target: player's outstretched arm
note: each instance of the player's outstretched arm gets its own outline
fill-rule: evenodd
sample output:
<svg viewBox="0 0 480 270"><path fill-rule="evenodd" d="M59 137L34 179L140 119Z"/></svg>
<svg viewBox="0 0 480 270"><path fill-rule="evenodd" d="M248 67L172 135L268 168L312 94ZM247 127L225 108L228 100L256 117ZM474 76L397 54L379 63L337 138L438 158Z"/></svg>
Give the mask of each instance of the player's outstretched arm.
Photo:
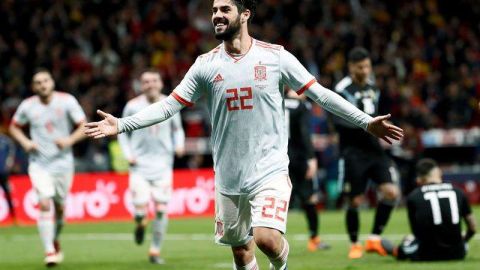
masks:
<svg viewBox="0 0 480 270"><path fill-rule="evenodd" d="M100 111L100 110L96 112L105 119L101 120L103 121L88 123L84 126L86 127L85 134L90 137L97 139L118 134L124 132L128 132L143 128L159 123L168 119L181 110L184 106L173 97L170 96L143 109L137 113L131 116L123 118L117 118L110 114Z"/></svg>
<svg viewBox="0 0 480 270"><path fill-rule="evenodd" d="M334 92L324 87L317 83L313 83L305 93L310 98L317 103L330 112L361 128L391 144L393 140L400 140L403 136L403 130L400 128L388 123L386 120L390 118L390 115L380 116L373 118L356 107Z"/></svg>

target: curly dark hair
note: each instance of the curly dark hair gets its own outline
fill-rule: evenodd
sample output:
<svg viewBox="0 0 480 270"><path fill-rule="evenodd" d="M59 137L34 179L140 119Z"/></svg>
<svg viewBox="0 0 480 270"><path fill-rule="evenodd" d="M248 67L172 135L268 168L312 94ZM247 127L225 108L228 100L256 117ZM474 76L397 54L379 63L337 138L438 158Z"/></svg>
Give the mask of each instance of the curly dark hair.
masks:
<svg viewBox="0 0 480 270"><path fill-rule="evenodd" d="M250 10L251 15L248 21L249 22L251 22L254 16L256 11L257 1L255 0L232 0L233 3L237 6L239 13L240 13L248 9L249 10Z"/></svg>

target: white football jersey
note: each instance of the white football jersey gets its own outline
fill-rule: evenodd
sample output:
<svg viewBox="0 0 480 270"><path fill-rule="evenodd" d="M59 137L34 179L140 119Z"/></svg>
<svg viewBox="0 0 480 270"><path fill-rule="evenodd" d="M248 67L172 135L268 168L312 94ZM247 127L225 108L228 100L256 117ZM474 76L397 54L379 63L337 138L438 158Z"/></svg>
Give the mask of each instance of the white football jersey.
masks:
<svg viewBox="0 0 480 270"><path fill-rule="evenodd" d="M21 103L13 117L13 124L22 127L28 125L30 137L38 146L38 150L29 154L29 161L30 165L36 165L51 173L60 173L71 172L74 168L72 148L60 150L55 143L56 139L65 138L71 135L73 128L85 119L85 115L77 100L72 95L61 92L54 92L53 97L49 104L45 104L41 102L39 97L36 95L26 99Z"/></svg>
<svg viewBox="0 0 480 270"><path fill-rule="evenodd" d="M119 140L124 156L128 159L132 159L136 161L136 165L131 167L130 170L133 173L137 173L149 180L165 180L160 178L172 170L174 159L174 155L175 147L184 147L185 136L182 126L180 114L176 114L171 118L158 124L153 125L149 127L131 132L119 134ZM123 117L131 116L151 104L147 99L145 95L141 95L128 102L123 111ZM161 99L166 98L162 94Z"/></svg>
<svg viewBox="0 0 480 270"><path fill-rule="evenodd" d="M242 194L251 192L268 180L269 176L277 174L288 174L288 162L287 150L288 138L285 117L284 84L301 94L317 80L305 69L295 57L281 46L253 40L251 48L245 55L238 57L233 56L226 52L223 44L206 54L199 56L182 81L171 95L184 105L190 106L202 96L206 96L212 124L212 132L211 139L213 150L214 167L216 175L216 187L219 192L226 194Z"/></svg>

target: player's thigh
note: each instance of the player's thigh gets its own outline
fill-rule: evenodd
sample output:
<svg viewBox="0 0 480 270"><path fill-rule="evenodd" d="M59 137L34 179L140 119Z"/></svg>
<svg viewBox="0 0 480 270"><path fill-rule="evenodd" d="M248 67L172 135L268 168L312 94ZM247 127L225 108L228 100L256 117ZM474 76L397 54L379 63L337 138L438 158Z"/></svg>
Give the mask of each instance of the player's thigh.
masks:
<svg viewBox="0 0 480 270"><path fill-rule="evenodd" d="M28 170L28 174L33 188L36 192L38 197L40 200L53 198L55 194L55 190L54 179L50 173L46 170L36 165L29 165Z"/></svg>
<svg viewBox="0 0 480 270"><path fill-rule="evenodd" d="M217 191L215 193L215 243L223 245L229 245L233 247L244 246L252 240L251 229L251 206L247 195L231 195L223 194Z"/></svg>
<svg viewBox="0 0 480 270"><path fill-rule="evenodd" d="M151 191L151 195L153 199L156 203L164 204L168 203L171 197L172 191L172 187L173 175L171 171L169 172L165 172L162 176L150 181Z"/></svg>
<svg viewBox="0 0 480 270"><path fill-rule="evenodd" d="M150 198L150 191L151 193L150 183L141 174L135 173L130 173L129 176L129 189L131 193L132 199L133 204L136 206L140 206L145 205L149 202Z"/></svg>
<svg viewBox="0 0 480 270"><path fill-rule="evenodd" d="M394 165L393 161L387 157L379 157L381 158L374 159L368 173L369 177L379 188L379 190L384 196L392 198L392 199L398 196L399 190L398 185L399 179L399 175L398 171Z"/></svg>
<svg viewBox="0 0 480 270"><path fill-rule="evenodd" d="M352 154L344 155L339 161L339 183L341 187L343 193L347 195L349 198L353 198L363 194L367 187L368 181L367 172L370 165L370 162L362 157L363 156L350 153Z"/></svg>
<svg viewBox="0 0 480 270"><path fill-rule="evenodd" d="M264 227L276 229L282 233L286 233L287 213L292 189L292 185L288 176L280 174L272 177L271 179L250 195L250 200L252 207L252 227Z"/></svg>
<svg viewBox="0 0 480 270"><path fill-rule="evenodd" d="M73 181L74 171L69 171L71 172L66 172L52 175L54 182L55 194L53 200L54 198L55 203L62 205L66 204L65 203L66 198L71 188Z"/></svg>

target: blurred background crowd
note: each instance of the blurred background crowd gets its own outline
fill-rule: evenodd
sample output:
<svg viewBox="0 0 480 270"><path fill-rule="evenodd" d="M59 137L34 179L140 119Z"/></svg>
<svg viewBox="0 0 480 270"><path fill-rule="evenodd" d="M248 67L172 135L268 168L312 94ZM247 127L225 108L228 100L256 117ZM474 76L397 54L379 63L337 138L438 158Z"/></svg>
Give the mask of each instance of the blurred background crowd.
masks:
<svg viewBox="0 0 480 270"><path fill-rule="evenodd" d="M372 0L260 0L251 29L253 36L262 40L283 45L294 54L323 85L331 88L346 75L346 54L356 45L364 46L371 52L377 84L382 91L381 112L392 112L393 121L405 128L407 138L403 143L401 155L414 156L423 150L419 132L436 128L469 128L480 123L477 104L480 99L480 8L476 0L442 1L438 0L388 1ZM0 99L1 108L0 130L5 130L15 109L23 98L32 95L29 87L32 71L40 66L50 69L56 81L57 89L69 92L77 97L90 120L97 119L94 111L98 108L119 116L126 101L138 94L138 75L147 68L154 67L160 71L165 82L167 95L177 85L197 56L214 48L219 43L213 37L210 19L211 1L199 0L88 0L84 1L64 0L5 0L0 3ZM84 142L76 149L79 170L111 170L111 160L116 148L110 145L110 140ZM325 113L317 106L312 111L312 131L327 138L318 154L323 167L334 167L336 154L335 140ZM182 112L186 135L190 138L203 138L209 135L209 124L205 107L201 104ZM178 162L176 166L193 168L212 165L203 155L191 155ZM24 155L18 150L16 172L24 172Z"/></svg>

